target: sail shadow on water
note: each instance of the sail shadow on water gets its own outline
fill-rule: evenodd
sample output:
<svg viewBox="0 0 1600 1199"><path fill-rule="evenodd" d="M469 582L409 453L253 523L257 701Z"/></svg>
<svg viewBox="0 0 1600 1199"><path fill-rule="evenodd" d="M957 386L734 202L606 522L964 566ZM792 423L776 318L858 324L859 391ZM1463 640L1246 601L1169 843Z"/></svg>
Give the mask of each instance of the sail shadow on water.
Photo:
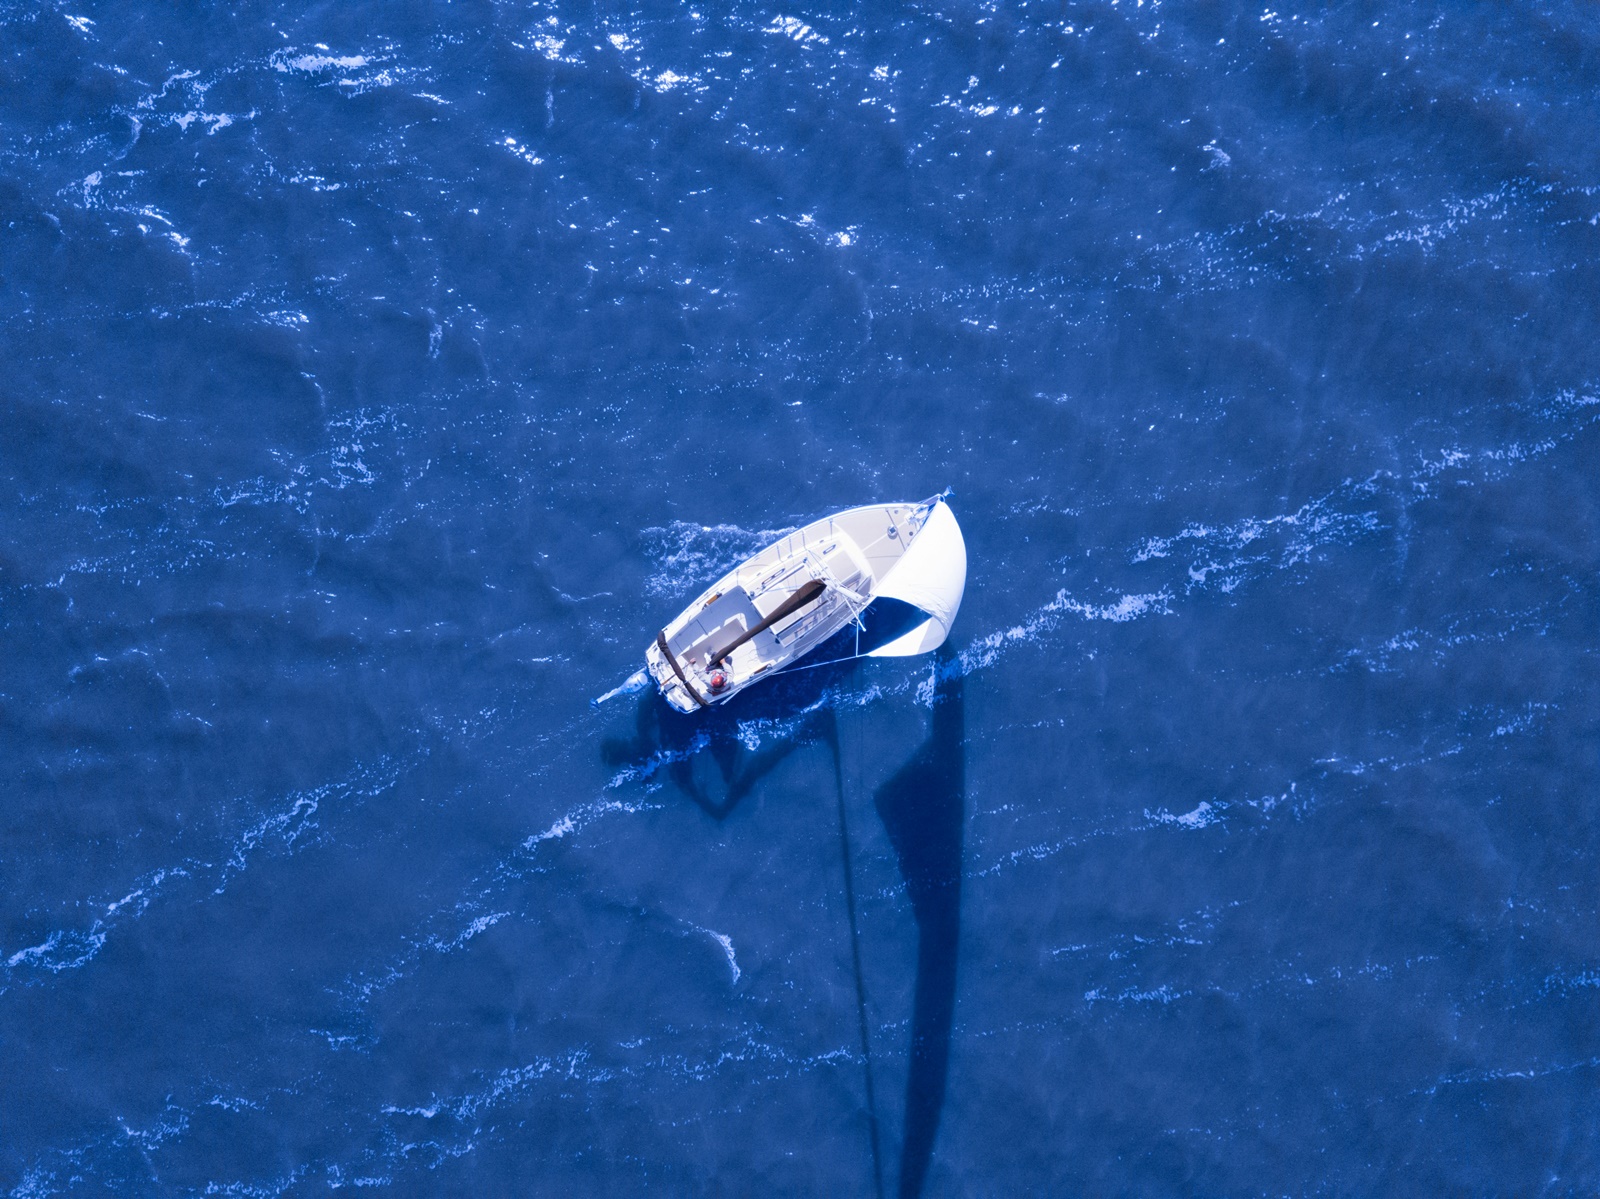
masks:
<svg viewBox="0 0 1600 1199"><path fill-rule="evenodd" d="M911 904L919 935L898 1192L902 1199L919 1197L925 1183L945 1096L959 948L965 785L964 687L946 646L939 653L929 736L910 759L875 792L876 807L893 847Z"/></svg>

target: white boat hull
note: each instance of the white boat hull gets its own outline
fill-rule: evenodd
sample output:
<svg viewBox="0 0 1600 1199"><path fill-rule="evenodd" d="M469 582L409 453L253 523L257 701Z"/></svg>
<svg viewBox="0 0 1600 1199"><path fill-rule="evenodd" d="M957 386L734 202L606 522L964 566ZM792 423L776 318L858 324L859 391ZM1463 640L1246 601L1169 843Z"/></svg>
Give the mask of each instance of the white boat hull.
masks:
<svg viewBox="0 0 1600 1199"><path fill-rule="evenodd" d="M858 618L872 601L884 595L911 604L928 618L872 653L883 656L925 653L944 641L964 591L966 555L959 527L940 496L921 503L869 505L834 514L788 534L722 576L664 628L646 652L647 671L670 705L688 713L726 701L744 688L795 663Z"/></svg>

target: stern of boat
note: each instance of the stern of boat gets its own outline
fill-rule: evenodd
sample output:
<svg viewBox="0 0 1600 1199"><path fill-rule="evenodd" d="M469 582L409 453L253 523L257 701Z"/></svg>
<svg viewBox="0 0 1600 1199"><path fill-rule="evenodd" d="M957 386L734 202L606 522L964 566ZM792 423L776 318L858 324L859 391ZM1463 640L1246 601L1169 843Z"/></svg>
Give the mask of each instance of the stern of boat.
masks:
<svg viewBox="0 0 1600 1199"><path fill-rule="evenodd" d="M647 668L652 680L661 694L675 710L685 713L692 713L699 707L675 673L657 644L650 644L645 654Z"/></svg>

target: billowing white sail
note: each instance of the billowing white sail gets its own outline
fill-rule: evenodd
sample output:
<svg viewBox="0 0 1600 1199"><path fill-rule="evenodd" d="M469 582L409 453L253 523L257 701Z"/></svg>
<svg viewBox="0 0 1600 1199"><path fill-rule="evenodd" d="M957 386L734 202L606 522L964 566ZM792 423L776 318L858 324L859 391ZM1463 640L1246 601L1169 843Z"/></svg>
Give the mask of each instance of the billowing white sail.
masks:
<svg viewBox="0 0 1600 1199"><path fill-rule="evenodd" d="M966 550L961 530L946 502L936 501L925 522L903 554L874 589L874 598L886 597L901 600L927 614L928 619L897 638L868 652L867 656L910 656L934 650L946 640L963 597L967 565Z"/></svg>

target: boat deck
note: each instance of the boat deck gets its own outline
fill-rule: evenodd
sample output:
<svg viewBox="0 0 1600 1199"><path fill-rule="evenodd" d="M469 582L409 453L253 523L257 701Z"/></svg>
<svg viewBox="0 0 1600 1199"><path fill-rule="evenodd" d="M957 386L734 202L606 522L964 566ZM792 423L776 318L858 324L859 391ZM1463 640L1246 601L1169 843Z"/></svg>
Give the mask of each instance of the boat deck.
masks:
<svg viewBox="0 0 1600 1199"><path fill-rule="evenodd" d="M897 563L920 525L916 504L864 506L828 517L793 531L723 576L670 623L646 655L648 668L669 702L684 712L723 701L764 674L783 669L846 626L871 601L875 585ZM816 581L826 585L817 598L725 652L787 604L803 588ZM726 686L713 692L710 681L714 662L726 672Z"/></svg>

